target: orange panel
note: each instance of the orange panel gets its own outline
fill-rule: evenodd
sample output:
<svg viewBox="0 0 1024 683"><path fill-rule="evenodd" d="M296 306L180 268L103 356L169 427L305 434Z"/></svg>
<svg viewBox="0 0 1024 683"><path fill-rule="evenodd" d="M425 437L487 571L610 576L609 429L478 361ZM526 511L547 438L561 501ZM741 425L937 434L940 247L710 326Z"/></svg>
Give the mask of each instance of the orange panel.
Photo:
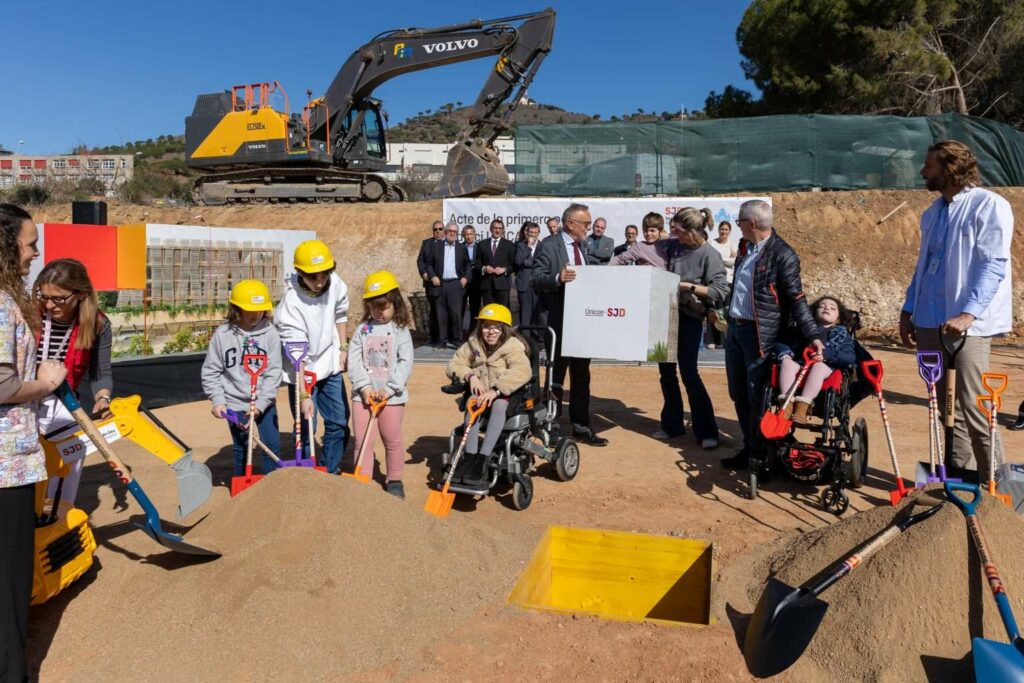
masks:
<svg viewBox="0 0 1024 683"><path fill-rule="evenodd" d="M82 262L86 267L95 290L113 290L117 288L117 229L113 226L92 226L61 224L45 224L45 263L62 258L73 258Z"/></svg>
<svg viewBox="0 0 1024 683"><path fill-rule="evenodd" d="M146 289L146 226L142 224L117 226L117 259L116 276L118 289Z"/></svg>

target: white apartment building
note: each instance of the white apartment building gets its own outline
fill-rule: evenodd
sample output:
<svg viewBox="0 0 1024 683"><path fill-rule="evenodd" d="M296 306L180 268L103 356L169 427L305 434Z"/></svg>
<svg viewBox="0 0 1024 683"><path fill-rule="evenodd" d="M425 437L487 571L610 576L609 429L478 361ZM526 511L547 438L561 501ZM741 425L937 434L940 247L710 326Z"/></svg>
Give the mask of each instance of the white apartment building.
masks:
<svg viewBox="0 0 1024 683"><path fill-rule="evenodd" d="M22 183L73 182L88 178L96 178L103 182L108 191L112 191L133 176L134 157L130 155L102 154L54 155L36 155L16 154L0 148L0 189L6 189Z"/></svg>
<svg viewBox="0 0 1024 683"><path fill-rule="evenodd" d="M446 167L448 153L455 143L388 143L388 165L386 175L393 180L400 172L413 170L428 173L429 177L440 176ZM515 147L513 137L500 137L495 140L495 146L499 153L500 161L514 180Z"/></svg>

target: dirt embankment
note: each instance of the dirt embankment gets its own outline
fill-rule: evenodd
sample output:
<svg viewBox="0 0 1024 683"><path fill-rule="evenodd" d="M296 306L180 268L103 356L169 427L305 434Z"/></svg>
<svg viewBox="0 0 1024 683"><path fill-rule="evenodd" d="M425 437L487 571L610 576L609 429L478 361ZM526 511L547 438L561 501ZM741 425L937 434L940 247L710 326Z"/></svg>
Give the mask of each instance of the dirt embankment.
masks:
<svg viewBox="0 0 1024 683"><path fill-rule="evenodd" d="M920 215L935 198L935 193L921 191L799 192L773 194L777 229L802 255L805 286L810 297L828 293L840 296L849 307L862 311L866 327L893 328L917 257ZM366 275L383 267L396 273L408 294L421 289L415 261L421 241L430 235L430 223L442 217L440 200L397 204L165 208L112 204L108 210L110 223L139 222L286 229L312 229L333 248L341 264L340 272L351 288L359 289ZM1017 222L1013 247L1014 267L1014 310L1024 307L1024 231ZM69 222L70 207L47 207L34 213L37 221ZM1016 216L1024 216L1024 188L1000 188L996 190L1010 202ZM882 224L876 222L904 202L908 203Z"/></svg>

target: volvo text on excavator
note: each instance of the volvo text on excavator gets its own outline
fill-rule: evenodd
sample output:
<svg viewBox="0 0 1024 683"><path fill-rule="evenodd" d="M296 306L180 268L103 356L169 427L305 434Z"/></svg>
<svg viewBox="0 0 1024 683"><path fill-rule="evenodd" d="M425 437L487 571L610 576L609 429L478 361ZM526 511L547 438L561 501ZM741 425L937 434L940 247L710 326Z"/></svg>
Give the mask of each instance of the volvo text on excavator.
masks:
<svg viewBox="0 0 1024 683"><path fill-rule="evenodd" d="M277 82L235 86L229 91L198 96L192 115L186 118L186 163L204 174L195 180L195 200L210 205L241 202L319 202L403 200L402 190L382 176L387 164L386 128L381 115L381 102L371 95L380 84L402 74L493 55L499 56L474 105L468 122L449 153L445 171L433 195L437 197L501 194L509 187L509 178L492 143L508 127L511 114L525 93L552 44L556 13L550 8L541 12L489 20L478 20L430 29L408 28L383 32L351 55L322 96L309 101L300 113L289 113L286 94ZM284 112L271 106L271 95L282 95Z"/></svg>

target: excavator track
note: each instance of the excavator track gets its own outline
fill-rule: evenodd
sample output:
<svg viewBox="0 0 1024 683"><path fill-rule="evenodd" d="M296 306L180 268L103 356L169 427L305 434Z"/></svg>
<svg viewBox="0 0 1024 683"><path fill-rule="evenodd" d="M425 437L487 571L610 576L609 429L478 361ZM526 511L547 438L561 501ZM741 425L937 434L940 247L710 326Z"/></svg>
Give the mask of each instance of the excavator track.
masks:
<svg viewBox="0 0 1024 683"><path fill-rule="evenodd" d="M193 198L197 204L210 205L280 203L310 203L404 201L406 192L380 175L325 168L264 167L201 175L196 179L193 186Z"/></svg>

